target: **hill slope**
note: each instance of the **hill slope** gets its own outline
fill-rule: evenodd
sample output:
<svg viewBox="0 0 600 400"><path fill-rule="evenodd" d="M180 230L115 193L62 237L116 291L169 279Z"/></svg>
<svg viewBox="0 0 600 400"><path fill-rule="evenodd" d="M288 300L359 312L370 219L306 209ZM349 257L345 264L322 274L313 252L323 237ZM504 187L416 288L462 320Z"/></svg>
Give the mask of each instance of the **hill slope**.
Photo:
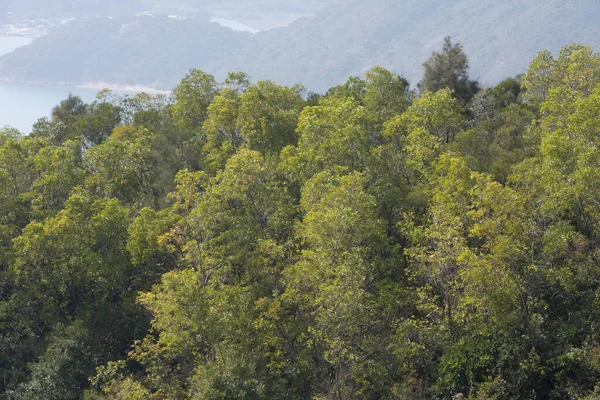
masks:
<svg viewBox="0 0 600 400"><path fill-rule="evenodd" d="M444 37L449 35L462 43L470 57L473 77L478 78L485 84L492 84L506 77L523 71L532 57L543 47L553 51L574 41L600 48L600 8L596 0L565 1L529 0L486 1L460 0L450 2L435 0L376 0L368 3L360 0L332 1L313 17L300 19L288 27L275 29L254 35L236 32L210 24L203 18L184 21L162 19L108 20L90 20L62 27L52 34L14 53L0 58L0 76L26 80L95 81L142 84L170 88L188 67L200 68L221 77L230 70L246 70L256 79L271 78L283 84L302 82L311 90L322 90L345 79L350 75L359 75L373 65L380 65L404 75L414 84L420 79L422 62L435 50L439 48ZM65 68L73 63L80 66ZM48 65L47 57L54 61Z"/></svg>
<svg viewBox="0 0 600 400"><path fill-rule="evenodd" d="M142 84L155 87L170 88L194 65L207 65L215 54L225 55L245 45L244 39L251 34L231 31L207 20L176 20L165 17L144 16L135 18L92 18L65 25L49 35L35 40L31 45L19 48L0 60L0 75L19 80L78 83L83 82L100 82Z"/></svg>
<svg viewBox="0 0 600 400"><path fill-rule="evenodd" d="M444 37L449 35L463 44L471 62L472 76L490 84L525 70L528 63L543 47L555 52L564 45L576 42L592 45L597 48L600 43L600 5L594 0L573 1L509 0L503 2L463 0L450 2L435 0L379 0L372 2L350 0L335 4L316 18L299 21L288 29L265 33L243 57L247 70L258 77L272 77L285 83L298 80L322 89L352 74L360 74L374 64L384 66L404 75L414 84L420 79L422 71L421 64L435 50L440 49ZM224 60L223 67L233 64L233 60Z"/></svg>

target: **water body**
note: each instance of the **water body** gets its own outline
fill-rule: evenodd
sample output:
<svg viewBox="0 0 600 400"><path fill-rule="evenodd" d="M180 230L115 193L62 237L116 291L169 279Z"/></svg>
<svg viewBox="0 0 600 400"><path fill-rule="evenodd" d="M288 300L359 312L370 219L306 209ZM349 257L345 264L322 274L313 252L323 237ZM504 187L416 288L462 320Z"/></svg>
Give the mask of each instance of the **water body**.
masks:
<svg viewBox="0 0 600 400"><path fill-rule="evenodd" d="M243 31L253 33L259 32L259 30L244 24L236 20L229 19L225 18L213 17L209 21L217 23L222 26L229 28L235 31Z"/></svg>
<svg viewBox="0 0 600 400"><path fill-rule="evenodd" d="M68 97L69 93L79 96L86 102L93 102L99 89L62 85L29 84L19 83L6 83L0 82L0 127L9 126L19 129L22 133L29 133L33 124L40 118L50 116L53 107ZM251 26L241 21L227 18L213 17L211 21L233 30L254 33L280 26L284 26L305 15L297 14L264 15L260 20L253 21ZM20 47L31 43L32 39L24 37L10 36L4 36L0 35L0 56L11 52ZM115 90L116 93L131 93L131 90Z"/></svg>
<svg viewBox="0 0 600 400"><path fill-rule="evenodd" d="M0 36L0 55L2 55L11 52L17 48L31 43L32 39L24 37L15 37L17 36L9 37L4 37Z"/></svg>
<svg viewBox="0 0 600 400"><path fill-rule="evenodd" d="M9 126L19 129L22 133L29 133L33 124L41 117L50 116L52 108L71 93L80 97L86 102L93 101L97 93L96 89L79 88L72 86L60 86L13 83L0 83L0 127ZM0 37L0 55L9 53L20 47L30 43L32 39L21 37Z"/></svg>

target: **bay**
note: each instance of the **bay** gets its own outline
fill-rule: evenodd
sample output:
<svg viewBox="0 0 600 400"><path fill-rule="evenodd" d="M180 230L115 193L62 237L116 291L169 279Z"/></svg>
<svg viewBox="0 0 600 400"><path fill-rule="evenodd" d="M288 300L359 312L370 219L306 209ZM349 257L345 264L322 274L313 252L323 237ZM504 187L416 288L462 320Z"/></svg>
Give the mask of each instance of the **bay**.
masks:
<svg viewBox="0 0 600 400"><path fill-rule="evenodd" d="M16 128L23 133L29 133L33 124L40 118L50 116L53 107L68 97L69 93L79 96L86 102L92 101L97 94L96 90L64 86L39 85L14 83L0 83L0 127L9 126Z"/></svg>
<svg viewBox="0 0 600 400"><path fill-rule="evenodd" d="M69 93L81 97L83 101L90 102L94 100L98 92L97 88L85 88L67 85L32 84L18 83L6 83L0 82L0 127L9 126L16 128L23 133L30 133L33 124L40 118L50 116L53 107L68 97ZM21 37L0 37L0 55L9 53L20 47L30 43L32 39Z"/></svg>
<svg viewBox="0 0 600 400"><path fill-rule="evenodd" d="M212 22L215 22L224 27L230 28L235 31L244 31L252 33L256 33L260 31L259 30L244 24L236 20L229 19L225 18L213 17L209 20Z"/></svg>

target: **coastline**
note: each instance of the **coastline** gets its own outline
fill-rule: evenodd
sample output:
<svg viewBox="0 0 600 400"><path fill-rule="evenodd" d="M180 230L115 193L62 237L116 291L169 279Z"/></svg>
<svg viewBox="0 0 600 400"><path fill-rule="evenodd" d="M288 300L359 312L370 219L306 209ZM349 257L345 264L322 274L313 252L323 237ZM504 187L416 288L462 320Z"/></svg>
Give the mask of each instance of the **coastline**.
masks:
<svg viewBox="0 0 600 400"><path fill-rule="evenodd" d="M24 26L20 27L15 25L9 24L0 25L0 37L7 37L26 38L32 40L38 38L47 34L48 32L47 28L34 27Z"/></svg>
<svg viewBox="0 0 600 400"><path fill-rule="evenodd" d="M107 89L116 91L125 92L139 93L141 92L149 94L155 94L170 95L172 91L165 90L161 90L146 86L133 85L113 84L108 83L104 82L85 82L80 84L73 84L73 86L86 89L92 89L100 91L100 90Z"/></svg>
<svg viewBox="0 0 600 400"><path fill-rule="evenodd" d="M0 83L11 84L37 85L56 86L70 86L84 89L88 89L100 91L106 89L119 92L144 93L158 95L169 95L173 92L166 90L162 90L154 88L148 86L136 85L119 84L103 82L71 82L49 81L28 80L24 80L2 77L0 77Z"/></svg>
<svg viewBox="0 0 600 400"><path fill-rule="evenodd" d="M90 81L79 82L73 81L55 81L33 80L18 79L0 76L0 84L16 84L29 85L58 86L67 86L100 91L104 89L108 89L112 91L126 93L138 93L142 92L154 95L169 95L172 91L157 89L149 86L130 84L110 83L106 82ZM3 51L0 51L0 55L6 54L14 50L19 47L27 45L34 40L35 35L28 35L23 32L14 31L10 32L3 31L1 27L7 27L0 24L0 38L10 38L23 40L29 42L7 48Z"/></svg>

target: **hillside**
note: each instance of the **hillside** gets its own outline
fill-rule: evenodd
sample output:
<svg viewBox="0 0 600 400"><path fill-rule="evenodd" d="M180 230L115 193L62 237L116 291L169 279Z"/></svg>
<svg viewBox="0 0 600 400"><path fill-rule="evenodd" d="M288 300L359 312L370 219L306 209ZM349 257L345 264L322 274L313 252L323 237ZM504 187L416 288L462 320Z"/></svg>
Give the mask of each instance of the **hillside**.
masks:
<svg viewBox="0 0 600 400"><path fill-rule="evenodd" d="M1 61L2 75L19 79L52 82L118 82L170 88L185 74L190 65L207 65L215 54L225 55L242 47L243 41L249 34L234 32L215 23L209 23L207 18L180 21L161 16L154 17L143 16L135 18L90 18L62 26L51 34L35 40L32 45L20 48Z"/></svg>
<svg viewBox="0 0 600 400"><path fill-rule="evenodd" d="M359 75L373 65L380 65L402 74L414 84L420 79L422 63L448 34L462 43L470 57L472 76L487 84L497 83L501 78L521 72L533 56L543 47L554 52L564 45L575 42L600 47L600 8L595 0L583 0L576 2L532 0L509 0L504 2L461 0L452 3L433 0L418 1L414 0L338 1L324 2L323 8L294 8L291 2L280 5L288 12L304 13L314 9L316 16L309 18L301 18L287 27L269 30L253 35L231 31L208 23L209 14L196 17L192 20L178 21L165 19L86 20L60 27L51 34L14 53L0 58L0 76L23 80L98 81L171 87L188 67L193 66L222 78L230 70L245 70L255 79L269 78L286 85L301 82L311 90L321 91L344 80L348 75ZM244 15L236 15L232 3L224 2L218 7L215 2L186 2L197 9L201 5L223 13L247 21L253 10L277 10L272 1L251 2L237 10ZM70 65L74 58L73 48L82 65L76 68ZM49 55L53 61L48 65Z"/></svg>
<svg viewBox="0 0 600 400"><path fill-rule="evenodd" d="M41 0L29 0L25 2L17 0L3 0L0 4L0 23L12 23L27 20L38 20L107 16L131 16L141 13L174 14L189 16L208 11L217 16L223 16L245 20L256 20L264 19L264 14L296 15L310 14L319 10L330 1L305 0L301 2L290 0L159 0L88 0L84 1L56 0L49 2Z"/></svg>
<svg viewBox="0 0 600 400"><path fill-rule="evenodd" d="M28 19L47 19L69 17L74 17L103 15L108 16L127 15L144 10L144 4L143 0L90 0L83 1L63 0L54 0L50 2L42 0L30 0L26 1L12 0L3 0L0 6L0 22L11 22Z"/></svg>
<svg viewBox="0 0 600 400"><path fill-rule="evenodd" d="M494 84L503 78L523 71L532 57L543 47L555 52L564 45L575 42L596 46L600 45L600 9L597 2L587 0L575 2L532 0L510 0L502 2L462 0L451 2L443 2L436 0L379 0L372 2L352 0L334 4L315 18L301 20L286 29L262 33L238 60L223 58L221 69L245 67L256 78L270 77L288 85L298 81L320 90L337 83L349 75L361 75L373 65L380 65L398 72L414 83L421 79L421 64L434 50L440 47L444 37L449 35L463 44L470 58L472 75L486 84Z"/></svg>

